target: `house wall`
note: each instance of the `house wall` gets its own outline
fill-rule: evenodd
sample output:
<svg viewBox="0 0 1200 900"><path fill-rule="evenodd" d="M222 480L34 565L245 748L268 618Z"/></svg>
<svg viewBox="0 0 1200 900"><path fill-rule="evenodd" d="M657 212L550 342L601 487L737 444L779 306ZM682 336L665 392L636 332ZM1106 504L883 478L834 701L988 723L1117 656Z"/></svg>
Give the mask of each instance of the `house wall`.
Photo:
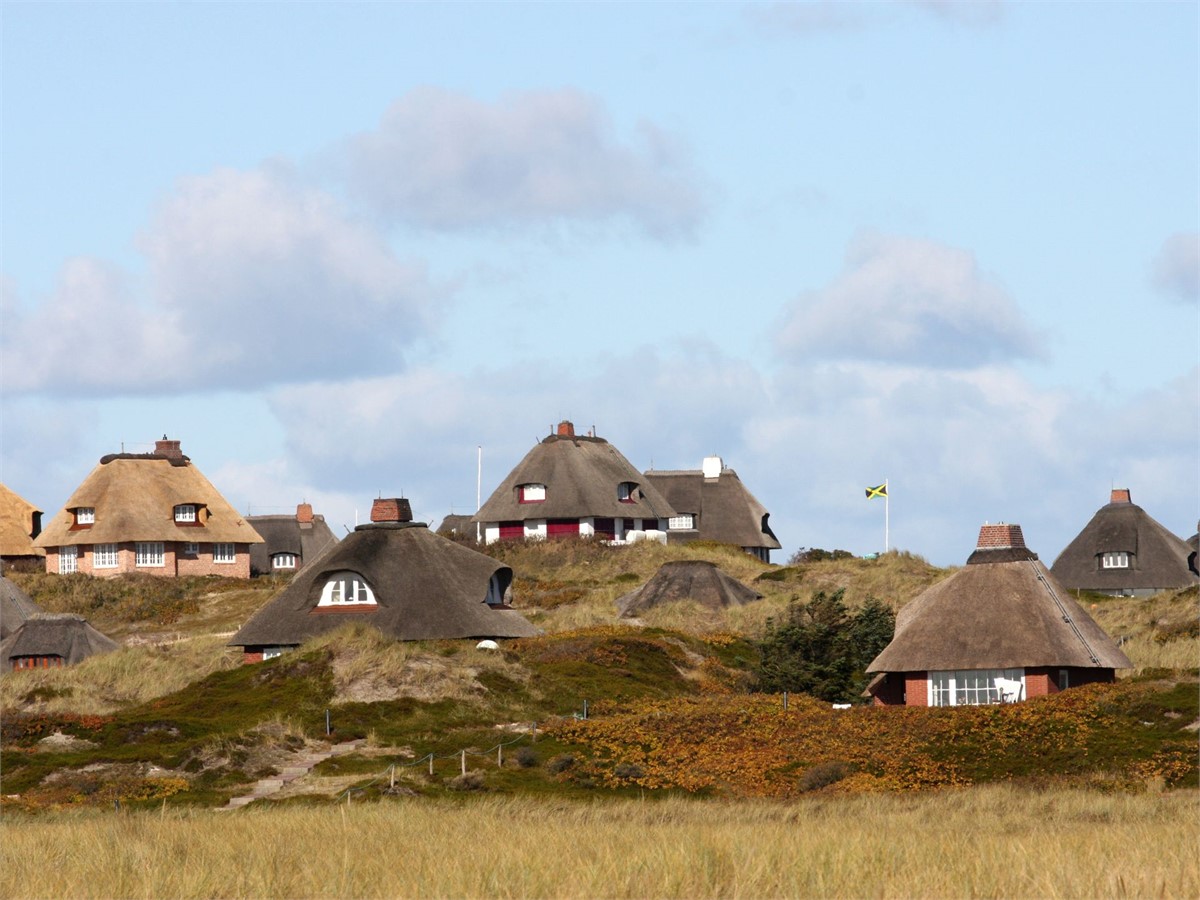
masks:
<svg viewBox="0 0 1200 900"><path fill-rule="evenodd" d="M1038 667L1025 669L1026 697L1043 696L1060 692L1059 681L1059 674L1062 669L1066 668L1069 688L1095 683L1111 683L1115 677L1114 669L1083 668L1079 667Z"/></svg>
<svg viewBox="0 0 1200 900"><path fill-rule="evenodd" d="M136 552L134 542L118 544L118 559L116 567L95 568L94 545L80 545L77 560L77 572L98 577L109 577L131 573L141 573L166 577L216 575L225 577L249 579L250 575L250 556L248 544L235 544L235 557L232 563L215 563L212 558L212 543L200 543L200 554L194 557L183 556L182 545L175 542L164 542L164 564L160 567L137 567L136 562ZM47 549L45 561L47 574L59 574L58 547Z"/></svg>

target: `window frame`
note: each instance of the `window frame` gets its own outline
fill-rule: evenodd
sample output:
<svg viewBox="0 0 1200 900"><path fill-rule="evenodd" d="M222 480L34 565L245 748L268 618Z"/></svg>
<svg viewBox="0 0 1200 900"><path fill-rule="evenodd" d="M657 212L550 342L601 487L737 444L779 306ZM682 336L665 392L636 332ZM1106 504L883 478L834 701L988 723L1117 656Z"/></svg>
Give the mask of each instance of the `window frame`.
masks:
<svg viewBox="0 0 1200 900"><path fill-rule="evenodd" d="M693 514L682 514L668 518L668 530L695 530L695 518Z"/></svg>
<svg viewBox="0 0 1200 900"><path fill-rule="evenodd" d="M631 504L636 502L636 493L638 486L637 482L630 482L620 482L617 487L617 496L618 502Z"/></svg>
<svg viewBox="0 0 1200 900"><path fill-rule="evenodd" d="M63 545L58 548L58 574L62 575L69 574L75 574L78 570L79 547L76 545Z"/></svg>
<svg viewBox="0 0 1200 900"><path fill-rule="evenodd" d="M197 504L186 503L174 505L174 522L177 524L197 524L199 520L199 508Z"/></svg>
<svg viewBox="0 0 1200 900"><path fill-rule="evenodd" d="M163 541L150 541L148 542L135 542L135 568L165 568L165 546Z"/></svg>
<svg viewBox="0 0 1200 900"><path fill-rule="evenodd" d="M114 569L119 567L120 561L120 543L102 543L93 545L93 559L92 568L97 569Z"/></svg>
<svg viewBox="0 0 1200 900"><path fill-rule="evenodd" d="M1001 669L956 670L927 671L927 705L933 707L996 705L1003 703L1023 701L1027 696L1027 682L1024 668L1005 668ZM1021 684L1014 701L1005 699L998 683L1000 679Z"/></svg>
<svg viewBox="0 0 1200 900"><path fill-rule="evenodd" d="M212 560L213 564L232 564L236 562L237 557L236 544L229 542L214 542L212 545Z"/></svg>
<svg viewBox="0 0 1200 900"><path fill-rule="evenodd" d="M323 586L316 608L352 608L373 607L378 605L373 589L364 577L354 571L342 570L329 574ZM351 589L347 589L348 584Z"/></svg>
<svg viewBox="0 0 1200 900"><path fill-rule="evenodd" d="M543 483L526 483L517 486L517 502L520 504L533 504L544 503L547 498L547 486Z"/></svg>
<svg viewBox="0 0 1200 900"><path fill-rule="evenodd" d="M1101 568L1105 570L1115 569L1118 570L1130 568L1130 553L1127 551L1107 551L1100 554L1101 562Z"/></svg>
<svg viewBox="0 0 1200 900"><path fill-rule="evenodd" d="M78 526L90 526L95 524L95 507L79 507L74 510L75 518L75 524Z"/></svg>
<svg viewBox="0 0 1200 900"><path fill-rule="evenodd" d="M271 566L272 570L295 570L298 566L299 558L297 554L292 552L282 551L276 553L271 556ZM281 560L288 559L289 564L281 564Z"/></svg>

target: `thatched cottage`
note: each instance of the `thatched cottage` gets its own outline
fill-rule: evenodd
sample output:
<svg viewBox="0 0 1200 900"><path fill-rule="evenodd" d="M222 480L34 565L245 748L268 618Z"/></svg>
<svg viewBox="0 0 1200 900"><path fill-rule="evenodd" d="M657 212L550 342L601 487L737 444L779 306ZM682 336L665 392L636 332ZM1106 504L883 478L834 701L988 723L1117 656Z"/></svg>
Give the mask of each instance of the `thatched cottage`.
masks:
<svg viewBox="0 0 1200 900"><path fill-rule="evenodd" d="M947 706L1013 702L1093 682L1112 682L1116 669L1133 667L1123 652L1026 547L1019 525L983 525L977 546L963 568L923 592L898 613L894 638L866 669L877 676L867 689L878 705Z"/></svg>
<svg viewBox="0 0 1200 900"><path fill-rule="evenodd" d="M398 640L528 637L538 630L505 602L513 577L512 568L430 531L424 523L412 522L408 500L390 498L374 500L370 523L361 526L313 560L235 634L229 645L242 647L246 663L269 659L348 622L363 622Z"/></svg>
<svg viewBox="0 0 1200 900"><path fill-rule="evenodd" d="M720 457L705 457L699 470L650 470L644 473L648 482L660 491L676 512L668 521L668 543L696 540L713 541L737 546L764 562L770 562L770 550L780 549L781 545L768 524L769 513L747 488L733 469L726 467Z"/></svg>
<svg viewBox="0 0 1200 900"><path fill-rule="evenodd" d="M34 541L40 534L42 527L42 511L0 483L0 560L6 563L30 560L41 563L45 554L44 550L35 546Z"/></svg>
<svg viewBox="0 0 1200 900"><path fill-rule="evenodd" d="M1100 508L1084 528L1059 555L1051 567L1052 573L1066 588L1127 596L1148 596L1162 591L1190 587L1200 583L1191 547L1132 502L1129 489L1113 489L1109 504Z"/></svg>
<svg viewBox="0 0 1200 900"><path fill-rule="evenodd" d="M251 525L243 519L181 451L179 441L165 439L156 442L154 453L139 454L121 453L104 456L34 543L46 551L46 572L64 574L79 572L102 577L137 571L160 576L213 575L241 578L250 577L250 547L263 541Z"/></svg>
<svg viewBox="0 0 1200 900"><path fill-rule="evenodd" d="M16 630L0 641L0 665L5 670L60 667L75 664L88 657L117 650L121 646L91 626L83 617L73 614L37 613L29 618Z"/></svg>
<svg viewBox="0 0 1200 900"><path fill-rule="evenodd" d="M26 593L7 577L0 576L0 641L7 637L21 626L29 618L44 611Z"/></svg>
<svg viewBox="0 0 1200 900"><path fill-rule="evenodd" d="M665 532L674 510L660 492L608 441L592 435L576 435L572 422L562 421L554 432L533 447L483 505L473 520L481 525L485 541L591 536L612 541L624 541L649 531Z"/></svg>
<svg viewBox="0 0 1200 900"><path fill-rule="evenodd" d="M251 575L292 574L314 559L330 545L337 542L337 538L326 523L324 516L314 513L311 504L304 502L297 505L295 515L279 514L247 516L246 520L263 539L262 543L250 545Z"/></svg>
<svg viewBox="0 0 1200 900"><path fill-rule="evenodd" d="M761 599L762 595L724 572L715 563L701 560L684 560L664 563L650 580L635 590L620 597L616 602L619 616L624 617L638 616L650 609L678 601L690 600L710 609L717 609L749 603Z"/></svg>

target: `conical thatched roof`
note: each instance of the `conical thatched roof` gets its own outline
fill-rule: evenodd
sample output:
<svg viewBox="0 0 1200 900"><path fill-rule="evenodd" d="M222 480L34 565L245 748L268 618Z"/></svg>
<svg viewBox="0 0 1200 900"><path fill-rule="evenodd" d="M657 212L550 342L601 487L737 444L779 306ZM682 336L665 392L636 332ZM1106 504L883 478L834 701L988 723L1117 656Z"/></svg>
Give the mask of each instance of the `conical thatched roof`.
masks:
<svg viewBox="0 0 1200 900"><path fill-rule="evenodd" d="M1099 509L1080 533L1059 555L1051 567L1054 575L1066 588L1116 593L1134 591L1147 593L1196 585L1200 580L1189 566L1189 557L1193 551L1186 542L1171 532L1132 502L1128 489L1113 490L1111 502ZM1104 554L1127 553L1128 566L1106 568L1103 564Z"/></svg>
<svg viewBox="0 0 1200 900"><path fill-rule="evenodd" d="M568 422L562 424L560 432L549 436L533 447L483 505L473 520L483 523L535 519L577 519L587 517L622 518L667 518L674 514L672 507L657 489L609 442L599 437L575 435ZM517 487L529 484L546 485L546 500L536 503L519 503ZM638 487L629 503L618 499L618 485L630 482Z"/></svg>
<svg viewBox="0 0 1200 900"><path fill-rule="evenodd" d="M744 548L780 549L781 545L768 524L769 513L747 488L733 469L721 467L716 477L706 477L704 470L649 470L645 474L650 483L659 490L678 514L693 514L696 518L694 539L722 542Z"/></svg>
<svg viewBox="0 0 1200 900"><path fill-rule="evenodd" d="M533 636L538 631L518 611L490 606L486 600L492 576L498 577L501 593L512 583L512 570L493 559L433 533L422 523L382 522L359 525L350 535L330 547L295 576L292 582L256 613L229 642L235 646L292 646L351 621L375 626L386 635L402 640ZM376 605L370 608L337 610L317 607L323 588L331 576L345 572L355 573L367 583L375 595Z"/></svg>
<svg viewBox="0 0 1200 900"><path fill-rule="evenodd" d="M44 556L44 550L34 546L34 540L40 531L41 510L0 483L0 557L6 558L34 556Z"/></svg>
<svg viewBox="0 0 1200 900"><path fill-rule="evenodd" d="M35 543L42 548L87 544L147 541L261 543L262 539L184 455L148 454L114 454L103 458L46 527ZM181 504L196 504L204 527L175 523L174 507ZM75 528L74 509L91 508L95 510L95 523L87 528Z"/></svg>
<svg viewBox="0 0 1200 900"><path fill-rule="evenodd" d="M1050 666L1115 669L1133 667L1128 658L1023 544L985 548L982 543L965 566L935 586L929 587L898 613L894 638L867 668L868 672L967 670Z"/></svg>
<svg viewBox="0 0 1200 900"><path fill-rule="evenodd" d="M655 575L641 587L619 598L616 603L620 617L630 617L638 615L654 607L681 600L691 600L710 608L721 608L736 605L741 605L761 599L762 595L725 573L712 562L696 560L666 562Z"/></svg>
<svg viewBox="0 0 1200 900"><path fill-rule="evenodd" d="M59 656L68 665L75 664L92 655L110 652L119 648L119 644L96 630L83 617L72 614L58 614L40 613L29 618L15 631L0 642L0 661L6 669L12 668L13 659L19 657Z"/></svg>
<svg viewBox="0 0 1200 900"><path fill-rule="evenodd" d="M19 628L28 618L44 612L29 596L7 577L0 576L0 641Z"/></svg>

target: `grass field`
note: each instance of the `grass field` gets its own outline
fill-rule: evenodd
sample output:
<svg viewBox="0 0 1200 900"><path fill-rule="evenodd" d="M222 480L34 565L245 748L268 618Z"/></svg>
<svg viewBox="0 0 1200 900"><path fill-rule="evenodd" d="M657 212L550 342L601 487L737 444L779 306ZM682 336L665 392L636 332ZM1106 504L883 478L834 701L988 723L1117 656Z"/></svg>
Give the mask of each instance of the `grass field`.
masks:
<svg viewBox="0 0 1200 900"><path fill-rule="evenodd" d="M865 796L780 803L682 800L579 802L473 797L457 803L391 798L356 805L257 807L230 813L203 811L84 812L6 818L0 894L8 898L245 897L723 897L1022 897L1059 898L1200 896L1200 858L1195 849L1200 804L1196 791L1135 795L991 786L913 796Z"/></svg>

